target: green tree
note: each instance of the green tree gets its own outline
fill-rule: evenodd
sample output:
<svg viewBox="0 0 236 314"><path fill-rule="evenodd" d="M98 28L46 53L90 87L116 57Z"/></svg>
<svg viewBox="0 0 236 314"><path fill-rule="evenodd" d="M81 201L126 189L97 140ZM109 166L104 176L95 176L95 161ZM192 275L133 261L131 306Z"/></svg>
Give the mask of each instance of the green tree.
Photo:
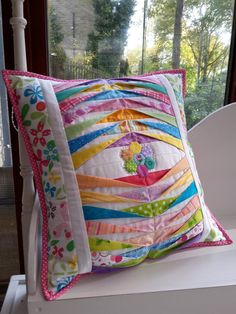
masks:
<svg viewBox="0 0 236 314"><path fill-rule="evenodd" d="M221 1L211 0L203 0L196 5L186 8L187 16L196 16L191 19L191 26L186 27L186 31L183 39L187 41L187 43L191 49L197 66L197 81L198 85L202 81L206 81L209 76L212 75L213 70L217 71L217 64L220 71L222 62L227 54L228 47L224 47L222 43L222 32L226 31L228 26L232 19L231 14L232 16L232 0L225 0L223 5Z"/></svg>
<svg viewBox="0 0 236 314"><path fill-rule="evenodd" d="M182 24L183 8L184 0L164 0L160 2L159 0L151 0L149 10L149 18L154 21L154 31L156 51L157 56L156 59L156 66L163 68L179 67L180 61L180 48L182 29Z"/></svg>
<svg viewBox="0 0 236 314"><path fill-rule="evenodd" d="M213 111L223 105L224 99L224 88L226 80L226 76L229 46L224 43L222 34L228 30L232 20L232 1L228 0L223 2L215 0L202 0L200 3L190 6L186 9L186 16L191 19L191 23L186 29L183 36L183 41L191 50L194 62L195 71L192 72L192 75L195 80L195 88L189 91L187 95L185 108L189 128Z"/></svg>
<svg viewBox="0 0 236 314"><path fill-rule="evenodd" d="M49 60L50 64L51 74L52 75L59 78L65 78L65 64L67 60L67 57L65 52L61 44L63 40L64 36L61 30L61 24L56 12L55 8L51 5L49 7L48 19L49 23L48 22L49 31L48 29L49 37Z"/></svg>
<svg viewBox="0 0 236 314"><path fill-rule="evenodd" d="M176 29L177 15L178 8L180 5L181 0L163 0L161 3L157 0L152 0L152 6L149 12L149 16L154 20L154 28L156 43L157 60L160 68L171 67L171 59L173 68L179 63L180 67L186 68L187 72L187 91L186 108L188 124L191 126L213 110L222 105L223 101L225 80L227 67L227 61L229 45L224 42L222 34L229 31L232 22L233 4L233 0L185 0L184 3L182 19L182 29L180 24ZM175 53L179 51L181 37L180 59ZM174 47L177 46L177 51Z"/></svg>
<svg viewBox="0 0 236 314"><path fill-rule="evenodd" d="M188 126L188 130L209 114L219 108L223 104L224 98L224 92L222 92L222 86L224 86L226 78L226 71L216 76L212 79L201 83L197 86L193 92L189 92L185 100L185 112Z"/></svg>
<svg viewBox="0 0 236 314"><path fill-rule="evenodd" d="M52 49L63 41L64 36L61 30L61 25L57 15L56 12L55 8L51 5L49 7L49 41L51 49Z"/></svg>
<svg viewBox="0 0 236 314"><path fill-rule="evenodd" d="M127 33L131 17L134 11L135 0L93 0L93 2L95 17L94 31L89 34L88 40L87 51L93 55L92 62L93 67L98 69L103 70L111 75L116 75L119 71L119 66L123 56L124 49L127 39Z"/></svg>
<svg viewBox="0 0 236 314"><path fill-rule="evenodd" d="M176 8L174 26L173 44L172 55L172 66L174 69L179 68L180 62L180 47L181 43L182 27L182 18L183 14L184 0L177 0L176 3Z"/></svg>

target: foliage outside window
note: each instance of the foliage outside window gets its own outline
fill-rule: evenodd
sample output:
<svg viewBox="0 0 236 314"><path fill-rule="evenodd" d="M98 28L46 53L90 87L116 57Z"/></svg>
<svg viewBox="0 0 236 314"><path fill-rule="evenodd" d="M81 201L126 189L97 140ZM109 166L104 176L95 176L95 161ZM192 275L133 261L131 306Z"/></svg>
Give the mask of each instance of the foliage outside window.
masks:
<svg viewBox="0 0 236 314"><path fill-rule="evenodd" d="M7 102L7 98L5 86L1 75L0 78L0 167L9 167L12 165L11 154L11 150L10 139L8 119ZM3 39L2 24L0 19L0 71L4 69L5 67L4 56ZM2 17L1 6L1 0L0 3L0 17Z"/></svg>
<svg viewBox="0 0 236 314"><path fill-rule="evenodd" d="M133 75L155 71L160 69L183 68L187 69L187 84L186 111L188 127L191 127L214 110L223 105L228 62L234 1L230 0L126 0L71 0L69 7L64 0L48 0L49 6L49 39L51 74L63 78L89 78Z"/></svg>

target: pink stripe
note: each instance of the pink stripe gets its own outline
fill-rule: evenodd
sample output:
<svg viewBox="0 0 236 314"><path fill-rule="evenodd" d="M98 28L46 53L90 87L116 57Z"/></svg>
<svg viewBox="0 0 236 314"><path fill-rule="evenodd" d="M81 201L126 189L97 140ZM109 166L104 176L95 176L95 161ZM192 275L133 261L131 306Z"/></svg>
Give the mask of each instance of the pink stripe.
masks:
<svg viewBox="0 0 236 314"><path fill-rule="evenodd" d="M83 102L92 97L98 94L96 93L98 92L91 92L89 93L83 93L82 96L79 96L72 98L67 99L61 102L60 102L59 106L62 113L72 108L76 105L78 105L82 102ZM85 113L89 112L87 111L83 112Z"/></svg>
<svg viewBox="0 0 236 314"><path fill-rule="evenodd" d="M169 96L165 95L161 93L143 89L136 89L132 91L142 96L150 97L163 102L166 104L162 104L150 103L149 106L150 107L154 105L156 109L160 109L165 112L174 116L174 112L172 107L171 104ZM67 99L62 102L60 102L60 108L61 112L64 112L74 107L74 106L79 104L98 94L98 92L94 92L88 93L84 92L82 96L79 96L72 98ZM86 108L83 112L88 113L94 110L97 111L97 103L96 103L92 105L90 105L87 110ZM122 98L118 98L120 103L122 102ZM117 99L117 98L112 100L114 104ZM127 95L127 97L126 102L129 98ZM148 101L151 102L150 98Z"/></svg>
<svg viewBox="0 0 236 314"><path fill-rule="evenodd" d="M101 222L91 221L87 221L86 223L87 231L89 236L94 235L110 234L119 233L128 233L136 231L137 232L136 228L134 228L130 226L121 225L117 225Z"/></svg>
<svg viewBox="0 0 236 314"><path fill-rule="evenodd" d="M174 117L174 113L172 108L169 104L161 103L162 99L158 100L158 98L154 100L155 99L150 99L144 98L142 99L138 98L137 100L134 98L127 98L125 99L121 98L111 99L105 100L100 106L98 101L97 103L96 101L96 105L94 105L90 106L91 110L86 112L97 112L113 110L118 110L122 108L124 109L128 109L143 108L144 106L150 108L154 108L158 110L168 114Z"/></svg>
<svg viewBox="0 0 236 314"><path fill-rule="evenodd" d="M134 92L141 95L153 98L165 102L165 103L170 105L171 103L169 96L159 92L151 91L153 90L139 89L133 89L135 90L131 90Z"/></svg>
<svg viewBox="0 0 236 314"><path fill-rule="evenodd" d="M147 246L147 245L156 244L162 242L166 240L174 233L183 226L185 222L189 220L199 207L199 200L197 196L196 196L186 205L184 209L180 209L178 212L174 212L168 213L154 217L154 232L147 235L143 235L138 237L130 238L121 242L124 242L141 245L141 244ZM182 222L177 222L182 218L184 218ZM135 224L138 228L139 223ZM169 226L171 222L172 226ZM151 240L152 237L152 242Z"/></svg>
<svg viewBox="0 0 236 314"><path fill-rule="evenodd" d="M55 93L71 88L79 85L85 82L88 82L88 80L79 80L75 81L69 81L54 85L53 88Z"/></svg>
<svg viewBox="0 0 236 314"><path fill-rule="evenodd" d="M143 220L136 222L132 223L124 224L125 227L130 227L137 232L153 232L155 230L154 225L154 221L153 217L151 218L143 218Z"/></svg>

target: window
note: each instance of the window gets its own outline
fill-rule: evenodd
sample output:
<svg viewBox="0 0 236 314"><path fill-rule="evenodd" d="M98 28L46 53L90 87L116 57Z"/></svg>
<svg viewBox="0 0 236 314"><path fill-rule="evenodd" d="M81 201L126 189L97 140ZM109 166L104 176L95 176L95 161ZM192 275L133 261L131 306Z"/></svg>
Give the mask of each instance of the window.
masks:
<svg viewBox="0 0 236 314"><path fill-rule="evenodd" d="M17 236L16 226L15 203L14 188L12 168L12 163L11 152L8 111L6 90L5 89L2 77L0 77L0 257L0 287L2 282L7 281L11 275L19 273L19 266ZM0 70L5 69L4 57L2 23L0 21ZM0 5L0 16L2 16L1 7L1 2Z"/></svg>
<svg viewBox="0 0 236 314"><path fill-rule="evenodd" d="M123 76L151 72L159 69L182 68L187 69L187 96L185 102L186 115L189 128L213 111L224 104L224 100L231 35L234 0L200 0L191 1L177 0L96 0L86 1L82 0L70 1L70 5L61 0L48 0L49 51L50 71L52 75L63 78L87 78Z"/></svg>
<svg viewBox="0 0 236 314"><path fill-rule="evenodd" d="M7 100L6 89L5 89L2 77L0 77L0 167L9 167L12 165L11 154L11 149L10 140L9 129L8 120L9 122L8 115L8 111L6 110L7 106ZM2 24L0 24L0 70L4 69L5 68L3 48L2 26ZM1 12L0 10L0 14L1 16Z"/></svg>

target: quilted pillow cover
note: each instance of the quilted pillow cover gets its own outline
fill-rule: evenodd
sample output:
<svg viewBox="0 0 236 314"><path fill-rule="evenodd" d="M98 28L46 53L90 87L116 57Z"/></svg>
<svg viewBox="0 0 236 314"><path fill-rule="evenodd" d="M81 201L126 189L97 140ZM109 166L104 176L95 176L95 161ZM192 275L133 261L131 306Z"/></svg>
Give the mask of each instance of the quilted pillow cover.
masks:
<svg viewBox="0 0 236 314"><path fill-rule="evenodd" d="M185 90L185 72L181 70L154 73L141 76L113 79L81 80L64 81L31 73L4 70L3 74L20 130L31 161L42 210L43 221L42 244L42 288L46 299L53 300L78 280L81 274L134 266L149 258L157 258L179 248L228 244L232 241L212 216L204 202L203 193L187 138L186 126L183 105L183 98Z"/></svg>

